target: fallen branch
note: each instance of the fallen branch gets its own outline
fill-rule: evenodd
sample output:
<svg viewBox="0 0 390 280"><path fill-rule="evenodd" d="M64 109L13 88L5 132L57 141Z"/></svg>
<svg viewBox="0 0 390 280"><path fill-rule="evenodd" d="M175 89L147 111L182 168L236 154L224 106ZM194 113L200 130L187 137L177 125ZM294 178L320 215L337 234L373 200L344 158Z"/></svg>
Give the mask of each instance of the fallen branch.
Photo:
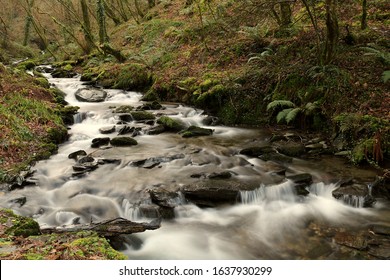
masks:
<svg viewBox="0 0 390 280"><path fill-rule="evenodd" d="M41 232L44 234L59 233L63 233L85 231L92 231L97 232L100 236L109 237L118 236L118 235L135 233L158 229L160 226L161 220L159 219L154 220L149 223L139 223L130 221L123 218L117 218L109 220L96 223L84 224L69 225L54 227L41 228Z"/></svg>

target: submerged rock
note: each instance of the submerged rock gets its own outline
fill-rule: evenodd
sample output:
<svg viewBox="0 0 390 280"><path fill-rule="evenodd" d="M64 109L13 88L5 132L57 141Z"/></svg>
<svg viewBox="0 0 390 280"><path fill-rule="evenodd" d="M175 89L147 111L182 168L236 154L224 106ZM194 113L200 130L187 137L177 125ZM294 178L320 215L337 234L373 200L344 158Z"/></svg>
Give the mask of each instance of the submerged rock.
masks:
<svg viewBox="0 0 390 280"><path fill-rule="evenodd" d="M258 157L264 155L264 154L273 153L276 151L272 146L268 145L263 145L265 146L260 146L250 147L242 149L239 153L250 157Z"/></svg>
<svg viewBox="0 0 390 280"><path fill-rule="evenodd" d="M195 137L202 136L209 136L213 134L213 130L212 129L208 129L196 126L191 126L185 130L181 132L182 137L185 138Z"/></svg>
<svg viewBox="0 0 390 280"><path fill-rule="evenodd" d="M78 101L85 102L93 102L91 103L98 102L102 102L106 99L107 95L107 92L99 89L93 88L82 88L78 90L77 90L75 94L75 96Z"/></svg>

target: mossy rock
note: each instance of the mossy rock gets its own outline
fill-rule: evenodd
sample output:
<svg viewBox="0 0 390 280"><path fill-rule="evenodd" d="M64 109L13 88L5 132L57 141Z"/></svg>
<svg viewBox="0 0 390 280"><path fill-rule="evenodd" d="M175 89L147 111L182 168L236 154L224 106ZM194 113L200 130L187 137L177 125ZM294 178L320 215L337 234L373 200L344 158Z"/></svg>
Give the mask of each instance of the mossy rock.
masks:
<svg viewBox="0 0 390 280"><path fill-rule="evenodd" d="M42 77L36 77L34 81L37 85L47 89L51 88L50 87L49 81L46 78Z"/></svg>
<svg viewBox="0 0 390 280"><path fill-rule="evenodd" d="M28 60L23 62L22 62L17 65L17 68L23 71L30 70L31 70L35 67L37 66L36 62L32 60Z"/></svg>
<svg viewBox="0 0 390 280"><path fill-rule="evenodd" d="M133 111L134 109L134 107L130 105L123 105L119 107L114 109L113 112L114 113L129 113Z"/></svg>
<svg viewBox="0 0 390 280"><path fill-rule="evenodd" d="M190 127L186 129L187 130L181 132L182 137L185 138L195 137L202 136L209 136L213 134L213 130L212 129L208 129L196 126L190 126Z"/></svg>
<svg viewBox="0 0 390 280"><path fill-rule="evenodd" d="M130 90L144 90L151 86L152 79L146 68L142 65L138 64L131 64L121 68L119 75L116 78L113 88L117 89Z"/></svg>
<svg viewBox="0 0 390 280"><path fill-rule="evenodd" d="M116 137L110 140L110 144L113 146L133 146L138 144L138 143L134 138L128 137Z"/></svg>
<svg viewBox="0 0 390 280"><path fill-rule="evenodd" d="M131 116L132 116L133 120L138 121L150 120L154 120L156 118L154 114L153 113L141 110L142 111L134 111L130 112Z"/></svg>
<svg viewBox="0 0 390 280"><path fill-rule="evenodd" d="M2 224L4 219L6 221L5 222L10 224L11 226L6 229L4 233L14 236L21 236L26 237L34 235L39 235L41 234L39 225L36 221L31 218L27 217L24 217L16 215L9 210L5 212L4 211L6 210L2 210L1 220Z"/></svg>
<svg viewBox="0 0 390 280"><path fill-rule="evenodd" d="M163 125L165 129L169 131L178 132L186 128L187 127L184 122L180 121L182 120L173 119L167 116L161 116L157 121L157 123Z"/></svg>

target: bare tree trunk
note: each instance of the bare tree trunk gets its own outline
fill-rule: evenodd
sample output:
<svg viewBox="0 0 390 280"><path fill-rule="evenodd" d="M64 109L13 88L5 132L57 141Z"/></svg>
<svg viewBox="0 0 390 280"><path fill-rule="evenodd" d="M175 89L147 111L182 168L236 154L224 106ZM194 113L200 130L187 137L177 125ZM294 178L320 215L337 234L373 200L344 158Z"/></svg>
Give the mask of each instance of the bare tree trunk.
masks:
<svg viewBox="0 0 390 280"><path fill-rule="evenodd" d="M101 236L108 237L118 236L118 235L135 233L158 229L160 226L161 220L155 220L148 223L138 223L134 222L121 218L114 219L95 223L70 225L57 227L41 228L41 232L45 234L60 233L64 233L84 231L94 231Z"/></svg>
<svg viewBox="0 0 390 280"><path fill-rule="evenodd" d="M2 35L2 37L1 46L6 47L8 44L8 30L7 25L1 16L0 17L0 21L2 26L2 30L0 34Z"/></svg>
<svg viewBox="0 0 390 280"><path fill-rule="evenodd" d="M337 11L337 0L326 0L325 4L326 12L326 21L327 33L325 49L324 54L324 62L325 64L329 64L333 59L336 53L337 49L338 42L339 36L339 30L337 14L336 9Z"/></svg>
<svg viewBox="0 0 390 280"><path fill-rule="evenodd" d="M115 25L118 26L121 22L121 21L117 16L111 7L113 6L109 5L105 0L104 5L105 11L107 16L112 19Z"/></svg>
<svg viewBox="0 0 390 280"><path fill-rule="evenodd" d="M139 0L134 0L134 4L138 14L141 18L145 18L143 17L145 16L142 10L138 1Z"/></svg>
<svg viewBox="0 0 390 280"><path fill-rule="evenodd" d="M315 15L311 10L309 4L307 0L302 0L302 4L303 3L308 14L315 32L316 36L316 41L317 57L320 63L321 63L322 57L321 44L322 36L320 28L319 28L317 20Z"/></svg>
<svg viewBox="0 0 390 280"><path fill-rule="evenodd" d="M367 21L367 0L362 0L362 14L361 25L361 29L363 30L367 29L368 26Z"/></svg>

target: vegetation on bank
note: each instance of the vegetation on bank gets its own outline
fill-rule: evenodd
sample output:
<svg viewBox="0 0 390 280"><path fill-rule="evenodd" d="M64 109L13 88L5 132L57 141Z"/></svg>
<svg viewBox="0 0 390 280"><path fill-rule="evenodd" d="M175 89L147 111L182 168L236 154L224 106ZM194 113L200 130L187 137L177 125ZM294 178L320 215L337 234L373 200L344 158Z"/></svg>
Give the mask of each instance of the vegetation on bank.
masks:
<svg viewBox="0 0 390 280"><path fill-rule="evenodd" d="M63 76L78 72L82 73L82 80L104 87L143 91L145 100L177 101L203 108L209 113L218 116L226 125L282 125L309 131L320 131L336 142L335 151L350 151L350 158L356 163L370 162L376 165L384 165L389 156L389 110L389 8L387 1L379 0L364 3L351 0L338 4L332 0L310 2L305 0L282 3L270 1L254 0L237 1L233 0L213 1L196 0L126 1L127 5L120 5L114 0L98 1L94 4L86 1L57 1L51 4L62 8L50 18L42 11L47 4L43 1L31 1L30 6L23 7L35 27L27 30L27 25L23 25L23 38L4 37L1 60L8 62L17 55L15 48L19 49L20 57L26 56L45 59L60 68ZM34 43L46 53L42 56L34 55ZM3 18L3 33L9 35L10 27ZM52 26L51 33L42 32L44 26ZM25 64L26 69L36 64L30 62Z"/></svg>
<svg viewBox="0 0 390 280"><path fill-rule="evenodd" d="M41 159L47 158L57 149L57 145L65 140L67 136L67 131L62 118L63 114L62 109L63 97L60 92L50 88L46 79L41 77L35 78L25 73L25 63L18 68L12 69L0 64L0 127L1 133L0 144L0 181L8 181L13 179L21 171L25 169L34 162Z"/></svg>
<svg viewBox="0 0 390 280"><path fill-rule="evenodd" d="M96 233L84 231L83 232L60 234L41 234L38 223L31 218L16 215L10 210L0 209L0 244L2 248L0 255L0 259L17 260L92 260L125 260L126 256L113 249L105 238L99 237Z"/></svg>

